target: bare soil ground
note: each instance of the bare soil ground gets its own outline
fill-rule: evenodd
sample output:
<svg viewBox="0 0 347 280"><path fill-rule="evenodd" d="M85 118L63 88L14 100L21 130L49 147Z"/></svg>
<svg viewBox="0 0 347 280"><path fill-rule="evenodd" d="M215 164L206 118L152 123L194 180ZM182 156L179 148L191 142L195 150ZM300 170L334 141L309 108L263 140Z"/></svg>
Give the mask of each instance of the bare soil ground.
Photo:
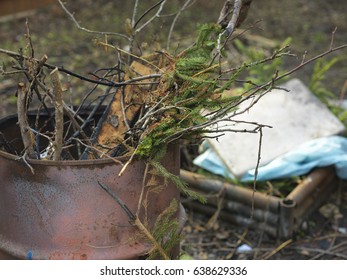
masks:
<svg viewBox="0 0 347 280"><path fill-rule="evenodd" d="M347 188L342 186L325 202L333 204L341 216L324 217L319 211L315 212L290 243L282 249L283 242L269 237L261 231L242 228L220 220L210 229L205 228L209 217L187 209L188 222L184 230L185 237L182 243L182 249L188 254L197 259L347 259L347 235L344 231L347 227ZM267 0L255 0L243 29L259 21L249 34L280 42L292 36L292 50L298 54L298 58L286 62L286 66L290 67L300 62L302 54L307 50L307 58L329 48L332 30L337 27L334 45L342 44L347 42L346 1L336 0L327 1L323 0L310 1L304 0L283 1ZM96 69L112 66L116 61L115 53L111 51L106 52L95 44L96 40L107 40L104 36L81 32L72 22L57 4L26 14L29 20L31 34L37 57L47 54L49 58L48 62L87 76ZM67 5L83 27L101 31L124 32L126 20L131 15L132 1L80 0L75 1L67 0ZM217 20L222 1L197 0L191 8L183 12L173 35L173 46L178 49L190 43L198 23ZM0 48L16 51L21 47L25 47L25 17L12 17L0 18ZM145 32L145 37L141 39L143 49L151 49L165 47L168 30L173 18L170 14L177 7L171 7L167 12L168 16L160 19L157 24L149 26ZM342 91L347 78L347 54L345 50L336 54L340 59L333 69L327 73L326 87L338 96ZM16 112L15 101L16 85L20 80L0 77L0 117ZM64 81L65 87L69 89L69 98L77 105L82 93L88 91L92 86L70 77ZM294 74L307 83L311 80L312 65ZM241 253L236 250L241 244L248 244L254 250ZM10 69L11 62L6 56L0 56L3 68ZM266 40L254 41L245 39L245 44L258 44L264 47ZM108 42L124 46L125 43L115 38L107 37ZM184 1L180 0L171 5L181 5ZM154 1L146 1L147 8Z"/></svg>

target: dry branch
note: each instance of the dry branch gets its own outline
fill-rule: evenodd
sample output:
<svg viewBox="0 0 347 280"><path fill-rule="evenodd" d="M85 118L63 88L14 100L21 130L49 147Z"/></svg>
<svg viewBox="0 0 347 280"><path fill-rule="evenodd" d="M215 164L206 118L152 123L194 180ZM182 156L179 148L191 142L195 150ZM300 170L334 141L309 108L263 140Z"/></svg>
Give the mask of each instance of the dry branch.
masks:
<svg viewBox="0 0 347 280"><path fill-rule="evenodd" d="M157 54L152 56L144 57L139 61L134 60L124 78L125 82L132 80L137 80L145 77L149 79L149 83L144 85L134 84L130 84L118 89L111 103L106 117L105 117L100 130L97 136L97 144L109 147L108 149L102 149L106 154L114 153L115 149L118 149L128 145L134 147L134 143L128 143L126 142L128 134L132 132L132 128L137 119L141 118L141 113L145 105L148 106L151 104L151 99L155 100L155 92L153 88L156 84L154 79L162 76L158 74L165 65L165 60L163 60L163 55Z"/></svg>
<svg viewBox="0 0 347 280"><path fill-rule="evenodd" d="M61 0L58 0L58 1L65 13L69 16L76 26L79 29L85 32L95 34L103 35L107 35L116 36L125 39L130 39L125 35L120 33L112 32L99 31L91 30L81 26L75 18L73 14L69 11Z"/></svg>
<svg viewBox="0 0 347 280"><path fill-rule="evenodd" d="M156 4L152 7L157 7L155 6L159 5L159 7L156 13L148 20L139 27L135 29L135 34L138 33L149 24L154 20L159 17L165 5L167 0L161 0ZM136 21L138 22L134 25L136 26L139 21ZM145 15L147 12L144 13L144 14ZM152 10L152 8L149 9Z"/></svg>
<svg viewBox="0 0 347 280"><path fill-rule="evenodd" d="M18 123L19 125L25 152L29 157L30 158L35 158L34 145L34 136L33 132L32 132L27 119L27 111L28 93L26 87L24 83L19 83L18 86L18 92L17 103Z"/></svg>
<svg viewBox="0 0 347 280"><path fill-rule="evenodd" d="M64 116L63 95L63 91L59 76L59 71L56 67L50 74L52 84L53 88L54 103L55 107L55 135L54 148L55 152L54 153L53 160L57 161L60 160L62 151L63 140L64 128Z"/></svg>
<svg viewBox="0 0 347 280"><path fill-rule="evenodd" d="M150 251L158 251L158 252L162 258L166 260L170 260L170 258L163 248L159 243L154 237L150 231L141 221L138 217L139 216L134 215L131 211L117 195L107 186L98 181L99 186L111 196L118 204L124 211L127 215L129 219L129 223L136 226L139 230L151 243L153 247Z"/></svg>
<svg viewBox="0 0 347 280"><path fill-rule="evenodd" d="M187 0L182 6L177 13L172 22L170 27L167 39L166 49L168 50L170 46L171 41L171 37L176 23L178 19L181 14L187 7L192 1L193 0Z"/></svg>
<svg viewBox="0 0 347 280"><path fill-rule="evenodd" d="M222 69L222 63L215 63L214 55L219 55L220 60L227 42L234 31L244 20L252 0L238 0L232 1L226 0L220 13L217 24L211 24L199 30L200 34L195 44L175 57L163 52L153 54L151 58L140 57L132 52L123 50L118 47L112 46L118 54L118 68L113 70L118 71L118 79L114 82L114 77L110 78L106 76L96 75L97 79L91 79L77 74L60 67L46 63L47 55L40 60L33 58L34 52L28 29L27 35L32 56L27 57L22 54L0 49L0 51L16 59L21 66L19 70L25 73L30 83L30 89L27 93L36 92L40 99L39 90L43 90L45 95L56 101L57 113L59 108L61 117L56 116L56 141L62 142L62 136L58 132L63 120L61 113L62 106L73 124L75 131L72 138L81 137L87 147L94 146L94 154L90 157L97 158L96 150L101 151L101 155L116 156L122 154L122 150L132 158L137 151L141 141L149 135L154 138L147 141L160 142L165 144L186 136L201 136L208 132L240 132L261 133L261 128L267 125L253 123L254 129L243 131L233 129L233 125L237 122L234 117L245 112L253 106L268 92L275 87L275 82L291 74L307 64L323 56L346 47L346 45L333 47L334 30L329 50L309 60L304 60L296 67L282 74L277 73L266 82L260 85L250 82L251 88L229 103L222 103L207 109L213 109L208 114L196 116L200 121L195 121L191 116L203 106L208 107L208 103L199 101L204 99L212 102L216 101L215 95L221 94L224 90L232 87L241 72L256 65L266 63L284 55L291 55L286 48L282 48L269 57L258 61L228 69ZM79 108L76 113L58 96L61 92L61 85L56 84L53 95L45 86L43 80L39 75L44 67L54 69L51 76L59 71L98 85L105 85L118 88L101 125L96 129L91 142L83 130L87 123L78 114ZM138 16L140 0L135 0L133 14L130 23L130 37L122 36L130 41L135 40L135 35L142 30L151 22L162 15L163 8L168 1L164 0L159 0L145 11L142 15ZM112 33L92 31L80 26L72 13L67 10L66 6L59 0L60 5L77 26L84 31L106 35ZM190 4L192 0L185 0L174 16L168 38L169 43L172 30L178 17ZM235 111L238 106L248 99L253 99L252 104L243 110ZM126 65L121 58L124 53L134 61L131 65ZM56 158L60 155L63 145L56 142ZM173 128L165 127L166 123L173 123ZM71 137L65 144L66 146L71 144ZM142 156L147 154L140 151L138 155ZM25 67L24 63L34 67ZM226 114L231 111L235 112L231 115ZM154 130L157 134L151 134ZM154 139L159 135L160 139ZM149 143L146 147L152 147ZM161 127L156 131L157 126Z"/></svg>

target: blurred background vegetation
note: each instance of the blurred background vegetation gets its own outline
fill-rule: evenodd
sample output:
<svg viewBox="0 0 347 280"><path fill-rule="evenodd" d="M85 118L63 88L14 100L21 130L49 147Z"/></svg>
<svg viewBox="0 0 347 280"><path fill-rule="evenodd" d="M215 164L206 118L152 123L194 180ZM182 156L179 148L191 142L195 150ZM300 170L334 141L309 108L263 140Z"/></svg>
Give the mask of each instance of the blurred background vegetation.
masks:
<svg viewBox="0 0 347 280"><path fill-rule="evenodd" d="M347 2L338 0L327 1L323 0L310 1L304 0L283 1L267 0L254 0L247 19L240 29L250 29L239 38L240 45L229 46L228 59L235 63L249 58L251 54L266 56L285 41L290 41L291 51L299 56L295 58L291 57L283 60L281 65L272 65L273 68L280 67L287 68L300 63L303 54L307 51L307 59L329 48L332 32L336 26L335 45L347 43L347 24L345 17ZM101 40L127 49L127 41L117 37L97 35L84 32L78 29L55 0L51 5L28 12L21 16L14 15L0 17L0 48L16 51L26 46L27 42L24 35L26 31L25 22L28 17L35 54L38 58L45 54L49 57L48 62L86 76L98 69L113 66L117 60L116 52L99 46L95 43ZM67 0L63 2L83 27L94 30L127 33L127 20L131 18L134 1L78 0ZM177 53L194 41L198 24L216 21L224 1L196 0L180 15L171 38L170 52ZM139 54L165 48L170 27L175 15L185 1L169 1L162 13L164 16L159 18L149 25L140 33L135 42ZM334 65L320 77L320 84L313 84L320 92L323 86L325 91L339 97L346 91L347 51L340 51L326 58L327 62L335 57ZM15 112L15 93L18 80L6 77L0 77L0 99L1 109L0 116ZM67 76L64 81L72 102L78 103L82 94L94 86ZM312 82L314 65L310 65L294 74L308 85ZM154 4L156 0L140 1L139 16ZM2 69L9 70L12 62L8 57L0 55ZM259 74L263 73L263 69L259 69ZM153 16L153 11L147 17Z"/></svg>

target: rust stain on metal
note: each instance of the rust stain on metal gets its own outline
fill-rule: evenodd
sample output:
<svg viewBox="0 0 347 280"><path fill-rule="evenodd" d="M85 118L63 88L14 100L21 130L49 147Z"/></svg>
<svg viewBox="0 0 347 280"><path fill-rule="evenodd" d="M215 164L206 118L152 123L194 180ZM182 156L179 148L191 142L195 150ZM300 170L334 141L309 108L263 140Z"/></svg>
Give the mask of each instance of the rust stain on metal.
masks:
<svg viewBox="0 0 347 280"><path fill-rule="evenodd" d="M136 212L141 191L145 165L144 161L134 160L130 165L128 171L118 178L118 174L123 166L110 159L75 161L57 161L29 160L30 165L35 169L35 176L28 167L14 155L0 151L0 177L2 181L0 191L0 258L39 259L136 259L147 253L150 249L150 244L141 240L134 240L139 230L130 224L128 217L120 206L105 192L98 185L98 180L109 186L124 202L131 211ZM153 221L170 203L173 198L179 199L179 191L171 182L162 193L156 194L151 193L147 196L149 206L146 215ZM178 144L169 148L167 158L163 160L166 168L176 175L179 171L179 155ZM0 128L3 133L7 133L9 139L16 139L17 127L0 121Z"/></svg>

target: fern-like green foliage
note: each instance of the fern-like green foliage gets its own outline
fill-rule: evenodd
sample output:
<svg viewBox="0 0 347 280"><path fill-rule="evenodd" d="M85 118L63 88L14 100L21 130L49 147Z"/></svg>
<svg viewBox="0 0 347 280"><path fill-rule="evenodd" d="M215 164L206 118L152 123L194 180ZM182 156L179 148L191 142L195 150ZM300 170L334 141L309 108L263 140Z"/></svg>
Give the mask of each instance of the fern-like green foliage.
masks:
<svg viewBox="0 0 347 280"><path fill-rule="evenodd" d="M195 44L186 50L176 58L176 62L171 73L165 75L165 80L167 92L168 98L162 103L162 107L171 108L155 118L156 123L143 139L137 149L137 155L148 158L160 151L162 147L172 140L173 135L188 139L194 138L200 136L204 130L195 129L191 131L189 128L208 122L207 118L201 115L202 109L212 111L229 106L231 109L233 103L238 101L240 97L230 96L216 96L231 86L245 69L247 65L242 65L235 71L231 73L227 81L220 85L218 80L220 64L214 64L215 56L213 52L217 46L219 37L222 32L219 25L213 24L205 24L200 26L199 33ZM172 105L176 105L177 109L172 111ZM224 114L228 113L227 109Z"/></svg>
<svg viewBox="0 0 347 280"><path fill-rule="evenodd" d="M206 201L205 197L195 192L190 189L189 188L186 183L182 181L179 177L169 172L159 161L151 160L150 163L155 169L158 173L158 175L165 179L164 180L165 185L167 185L169 181L170 181L175 184L180 191L182 193L188 197L194 199L196 199L203 203L207 202Z"/></svg>
<svg viewBox="0 0 347 280"><path fill-rule="evenodd" d="M205 198L195 192L191 191L185 183L181 181L179 177L172 174L166 170L160 162L166 151L167 144L177 138L195 139L202 136L204 132L208 131L204 128L189 129L208 122L208 118L201 114L202 110L212 111L227 108L223 111L226 115L239 100L240 96L224 96L220 93L230 87L245 69L247 65L241 65L239 69L231 73L227 81L220 85L218 81L220 65L214 63L215 56L213 53L217 46L218 40L222 31L219 25L213 24L205 24L199 27L199 33L195 44L186 50L176 58L172 72L164 74L162 81L164 91L165 101L160 103L162 110L152 118L153 122L143 134L135 153L140 157L148 159L150 163L157 171L159 176L163 177L166 184L170 181L174 183L182 193L188 197L204 202ZM176 105L176 109L172 109L172 105Z"/></svg>
<svg viewBox="0 0 347 280"><path fill-rule="evenodd" d="M329 60L322 58L315 63L311 78L309 85L309 88L313 94L315 94L319 100L323 102L340 121L347 127L347 113L344 109L340 107L335 105L332 101L337 100L337 95L328 89L325 85L326 75L329 70L339 61L339 57L335 57Z"/></svg>
<svg viewBox="0 0 347 280"><path fill-rule="evenodd" d="M339 59L335 57L330 60L329 60L322 58L320 59L315 63L311 78L309 85L309 88L323 103L328 104L329 99L336 99L336 95L324 86L324 82L326 78L326 73L330 70L333 65L337 63Z"/></svg>
<svg viewBox="0 0 347 280"><path fill-rule="evenodd" d="M192 76L199 71L206 69L209 65L211 58L211 52L215 49L217 42L217 36L221 33L221 29L219 25L215 24L204 24L199 27L199 33L195 44L184 52L184 53L179 59L176 64L176 73L183 73L188 76Z"/></svg>
<svg viewBox="0 0 347 280"><path fill-rule="evenodd" d="M185 129L207 121L200 113L203 108L207 109L214 108L226 101L222 99L218 100L211 98L218 86L216 79L214 77L214 68L210 66L212 59L212 52L216 45L218 35L221 30L219 26L215 24L205 24L200 27L199 34L196 43L177 58L175 63L173 72L165 75L165 80L167 92L163 93L169 96L166 101L162 103L162 109L166 106L171 109L157 115L153 122L155 122L142 139L135 153L141 157L152 158L160 152L167 143L171 141L170 137L184 131L185 137L191 137L193 133L197 134L200 131L195 131L191 133ZM176 105L177 109L173 110L171 105Z"/></svg>
<svg viewBox="0 0 347 280"><path fill-rule="evenodd" d="M172 253L175 246L179 244L181 240L181 232L179 222L176 217L178 209L178 203L174 198L168 207L158 216L154 225L151 231L152 236L170 258L173 259ZM162 257L159 251L154 248L148 255L148 259L158 259Z"/></svg>

